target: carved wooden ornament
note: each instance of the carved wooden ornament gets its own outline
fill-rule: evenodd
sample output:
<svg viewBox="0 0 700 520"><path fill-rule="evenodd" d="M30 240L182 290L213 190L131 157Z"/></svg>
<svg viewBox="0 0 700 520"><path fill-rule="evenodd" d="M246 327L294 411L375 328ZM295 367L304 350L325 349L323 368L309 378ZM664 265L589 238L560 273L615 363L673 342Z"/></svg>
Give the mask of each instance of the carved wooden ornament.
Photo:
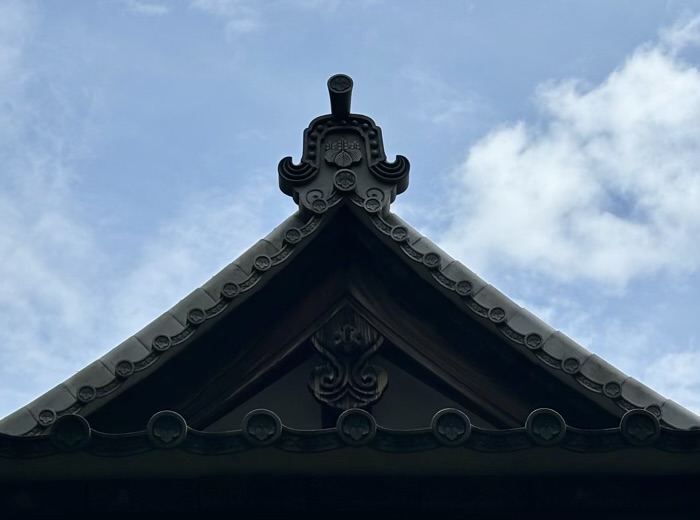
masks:
<svg viewBox="0 0 700 520"><path fill-rule="evenodd" d="M387 383L387 372L382 368L367 362L382 344L384 339L370 324L349 307L345 307L337 313L318 331L312 336L311 340L315 348L326 360L325 364L315 367L310 374L309 385L316 399L334 408L345 410L364 407L375 402L380 398Z"/></svg>

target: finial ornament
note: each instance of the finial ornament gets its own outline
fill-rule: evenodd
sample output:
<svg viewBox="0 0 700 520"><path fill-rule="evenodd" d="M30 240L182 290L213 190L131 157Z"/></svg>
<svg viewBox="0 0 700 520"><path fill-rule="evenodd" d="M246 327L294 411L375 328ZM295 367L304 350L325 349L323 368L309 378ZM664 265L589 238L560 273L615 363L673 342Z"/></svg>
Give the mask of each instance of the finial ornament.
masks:
<svg viewBox="0 0 700 520"><path fill-rule="evenodd" d="M350 112L353 83L352 79L348 76L343 74L338 74L331 77L327 82L331 105L331 111L334 117L346 117Z"/></svg>
<svg viewBox="0 0 700 520"><path fill-rule="evenodd" d="M304 133L302 160L296 165L290 157L282 158L278 167L280 189L286 194L292 196L301 208L316 213L323 213L336 204L347 201L373 213L386 211L397 195L405 191L408 185L409 161L399 154L394 162L387 162L384 151L381 129L367 116L350 113L353 81L348 75L338 74L331 77L327 82L332 113L314 119Z"/></svg>

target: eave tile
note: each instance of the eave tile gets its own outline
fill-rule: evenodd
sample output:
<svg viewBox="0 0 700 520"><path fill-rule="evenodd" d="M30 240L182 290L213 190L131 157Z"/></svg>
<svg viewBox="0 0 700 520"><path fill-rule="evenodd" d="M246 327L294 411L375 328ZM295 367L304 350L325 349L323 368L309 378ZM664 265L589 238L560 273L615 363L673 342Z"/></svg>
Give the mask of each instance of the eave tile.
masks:
<svg viewBox="0 0 700 520"><path fill-rule="evenodd" d="M189 311L195 308L206 309L214 305L217 302L207 292L200 288L197 288L168 311L183 326L187 325L187 318Z"/></svg>
<svg viewBox="0 0 700 520"><path fill-rule="evenodd" d="M651 411L660 411L660 406L666 399L645 385L630 376L629 378L622 383L622 397L634 405L643 408L654 406L659 409Z"/></svg>
<svg viewBox="0 0 700 520"><path fill-rule="evenodd" d="M102 357L100 360L104 365L108 367L111 372L114 373L116 364L123 360L134 362L140 361L148 355L150 351L143 343L139 341L136 337L132 336L120 344Z"/></svg>
<svg viewBox="0 0 700 520"><path fill-rule="evenodd" d="M172 336L182 331L183 325L170 314L166 312L134 335L141 342L150 350L152 349L152 342L158 335Z"/></svg>
<svg viewBox="0 0 700 520"><path fill-rule="evenodd" d="M688 429L696 429L700 428L700 417L673 401L669 399L661 406L662 418L666 423L675 428L687 430Z"/></svg>
<svg viewBox="0 0 700 520"><path fill-rule="evenodd" d="M50 418L50 412L54 413L67 409L76 404L76 400L74 396L63 383L48 391L26 407L35 419L37 423L43 426L47 426L53 423L56 417Z"/></svg>
<svg viewBox="0 0 700 520"><path fill-rule="evenodd" d="M478 294L488 283L482 279L476 274L465 266L460 261L455 260L444 267L443 274L457 282L464 280L468 281L471 285L471 294Z"/></svg>
<svg viewBox="0 0 700 520"><path fill-rule="evenodd" d="M507 321L507 325L512 329L520 334L525 335L533 333L539 334L545 342L557 331L552 327L538 318L526 309L521 308Z"/></svg>
<svg viewBox="0 0 700 520"><path fill-rule="evenodd" d="M114 375L101 361L95 361L63 383L76 399L81 388L88 386L95 388L101 387L108 384L113 381Z"/></svg>
<svg viewBox="0 0 700 520"><path fill-rule="evenodd" d="M296 212L285 220L262 239L269 243L277 250L281 249L285 242L285 234L289 229L294 228L301 229L305 224L308 219L304 219L300 212Z"/></svg>
<svg viewBox="0 0 700 520"><path fill-rule="evenodd" d="M604 391L609 397L619 397L621 393L621 386L628 376L598 356L593 353L583 364L580 370L581 374L592 381L601 385L609 385L616 384L618 389L616 393L614 390Z"/></svg>
<svg viewBox="0 0 700 520"><path fill-rule="evenodd" d="M265 239L261 239L253 246L246 251L233 262L243 271L247 274L251 274L253 271L253 265L254 261L257 257L263 255L272 256L280 250Z"/></svg>
<svg viewBox="0 0 700 520"><path fill-rule="evenodd" d="M231 263L220 272L204 284L202 288L208 295L214 299L217 299L221 297L221 291L224 285L228 283L234 283L239 284L248 278L250 276L234 263Z"/></svg>
<svg viewBox="0 0 700 520"><path fill-rule="evenodd" d="M473 299L480 305L491 310L495 308L499 308L506 312L502 321L509 321L514 315L520 311L521 307L519 306L504 294L493 286L491 285L487 285L474 295Z"/></svg>
<svg viewBox="0 0 700 520"><path fill-rule="evenodd" d="M0 433L12 435L24 435L35 427L37 423L35 417L25 408L21 408L6 417L0 421Z"/></svg>
<svg viewBox="0 0 700 520"><path fill-rule="evenodd" d="M569 359L574 359L578 361L579 367L583 366L593 354L560 331L556 331L546 340L542 348L547 354L559 360L563 361Z"/></svg>
<svg viewBox="0 0 700 520"><path fill-rule="evenodd" d="M424 255L426 255L430 253L439 255L440 259L440 264L438 269L443 270L448 265L452 263L454 259L441 249L427 237L423 236L412 244L413 249Z"/></svg>
<svg viewBox="0 0 700 520"><path fill-rule="evenodd" d="M406 229L407 233L406 243L413 244L419 240L424 237L420 233L413 228L405 221L397 215L393 213L388 213L383 219L393 228L400 226Z"/></svg>

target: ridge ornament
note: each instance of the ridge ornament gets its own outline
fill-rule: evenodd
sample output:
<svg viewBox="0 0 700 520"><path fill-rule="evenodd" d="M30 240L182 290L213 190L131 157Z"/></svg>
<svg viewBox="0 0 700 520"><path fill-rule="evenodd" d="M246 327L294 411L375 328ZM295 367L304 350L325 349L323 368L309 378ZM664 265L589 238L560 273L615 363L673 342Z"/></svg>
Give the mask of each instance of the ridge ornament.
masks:
<svg viewBox="0 0 700 520"><path fill-rule="evenodd" d="M410 165L407 159L399 154L393 162L388 162L385 153L381 130L372 119L364 115L351 113L351 102L353 83L349 76L338 74L330 78L327 85L332 113L314 118L304 132L302 157L297 164L289 157L284 157L277 166L280 191L292 197L302 210L317 214L324 213L337 204L353 204L371 213L385 213L396 196L407 189Z"/></svg>

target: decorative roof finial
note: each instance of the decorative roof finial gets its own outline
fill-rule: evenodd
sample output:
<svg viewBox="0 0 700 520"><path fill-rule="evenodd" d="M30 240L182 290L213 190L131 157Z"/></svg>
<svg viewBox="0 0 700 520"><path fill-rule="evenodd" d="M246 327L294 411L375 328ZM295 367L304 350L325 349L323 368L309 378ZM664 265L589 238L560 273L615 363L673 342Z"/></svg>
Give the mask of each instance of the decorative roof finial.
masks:
<svg viewBox="0 0 700 520"><path fill-rule="evenodd" d="M349 76L342 74L337 74L328 79L327 85L329 92L332 114L337 118L341 118L350 114L351 101L353 82Z"/></svg>
<svg viewBox="0 0 700 520"><path fill-rule="evenodd" d="M338 74L331 77L327 82L331 104L331 114L315 118L304 132L303 154L299 164L294 164L291 157L286 157L281 160L278 167L280 189L286 194L292 196L301 208L317 213L323 213L336 204L346 201L361 207L371 213L386 211L397 195L408 187L409 161L399 154L394 162L388 163L384 151L381 130L370 117L350 112L353 81L348 75Z"/></svg>

